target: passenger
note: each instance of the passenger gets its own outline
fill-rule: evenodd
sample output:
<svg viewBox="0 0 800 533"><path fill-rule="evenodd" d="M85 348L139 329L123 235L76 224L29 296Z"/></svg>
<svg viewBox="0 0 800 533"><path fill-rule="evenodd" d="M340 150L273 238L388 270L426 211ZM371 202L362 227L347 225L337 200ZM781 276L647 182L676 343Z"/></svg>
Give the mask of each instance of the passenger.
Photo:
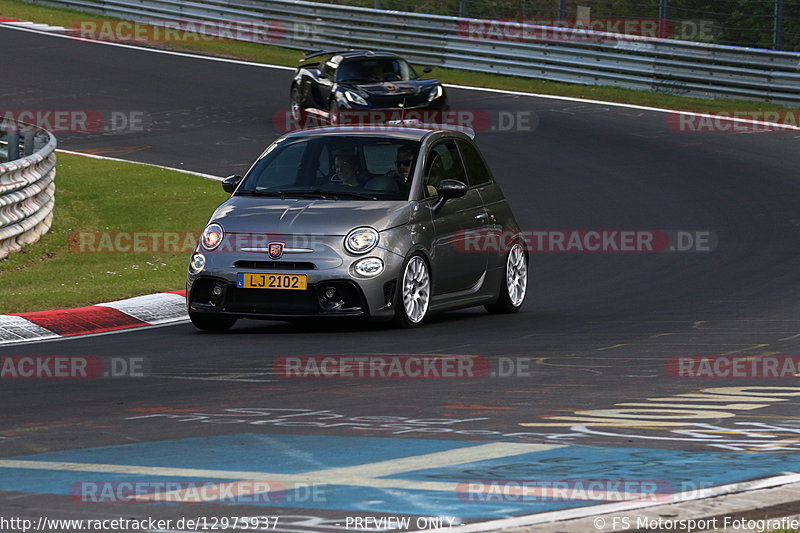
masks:
<svg viewBox="0 0 800 533"><path fill-rule="evenodd" d="M353 187L360 187L371 177L363 168L357 155L336 155L334 164L335 174L344 184Z"/></svg>

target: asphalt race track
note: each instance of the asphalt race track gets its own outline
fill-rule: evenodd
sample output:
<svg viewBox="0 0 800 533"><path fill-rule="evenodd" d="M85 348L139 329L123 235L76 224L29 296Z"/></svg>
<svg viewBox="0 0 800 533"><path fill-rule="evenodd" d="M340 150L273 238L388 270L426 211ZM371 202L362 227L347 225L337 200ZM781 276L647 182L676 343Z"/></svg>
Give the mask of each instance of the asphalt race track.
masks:
<svg viewBox="0 0 800 533"><path fill-rule="evenodd" d="M650 230L710 232L717 238L715 250L653 253L533 253L529 294L522 313L491 317L479 308L432 317L424 327L408 331L344 322L300 324L242 321L229 334L203 334L189 324L0 348L0 356L62 356L143 357L150 367L145 378L84 380L4 380L0 386L0 514L34 518L191 517L278 516L277 531L336 531L346 529L347 517L411 516L409 530L430 525L417 517L446 517L465 523L606 503L595 499L535 498L531 500L469 498L453 488L469 481L613 480L658 481L661 493L800 472L800 422L797 377L680 378L669 371L668 361L679 356L800 357L800 182L797 132L749 133L672 131L663 112L454 88L448 89L453 109L477 111L491 117L494 126L476 137L525 230ZM1 109L140 111L145 131L57 133L60 147L220 175L241 173L278 133L274 128L287 108L290 71L137 51L0 28L2 56ZM495 375L432 379L281 378L272 369L279 356L378 355L468 355L489 361ZM90 505L75 492L89 483L259 479L287 487L275 497L229 502L154 504L105 500ZM527 117L531 126L502 131L500 116Z"/></svg>

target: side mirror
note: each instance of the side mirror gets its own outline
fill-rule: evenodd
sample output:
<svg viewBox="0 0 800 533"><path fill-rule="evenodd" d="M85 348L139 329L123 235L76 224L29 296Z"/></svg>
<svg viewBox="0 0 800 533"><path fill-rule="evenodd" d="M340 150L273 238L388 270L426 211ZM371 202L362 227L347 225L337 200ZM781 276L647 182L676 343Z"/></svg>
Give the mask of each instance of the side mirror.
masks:
<svg viewBox="0 0 800 533"><path fill-rule="evenodd" d="M466 195L468 188L466 184L458 180L452 179L443 179L437 186L437 192L439 199L434 206L434 210L437 210L448 200L462 197Z"/></svg>
<svg viewBox="0 0 800 533"><path fill-rule="evenodd" d="M320 71L318 74L318 78L321 79L328 79L329 76L327 74Z"/></svg>
<svg viewBox="0 0 800 533"><path fill-rule="evenodd" d="M462 197L466 195L468 188L466 184L458 180L452 179L443 179L437 186L437 192L440 197L447 199L452 199Z"/></svg>
<svg viewBox="0 0 800 533"><path fill-rule="evenodd" d="M242 181L243 177L239 175L232 175L224 179L221 183L224 190L229 194L233 194L236 189L241 181Z"/></svg>

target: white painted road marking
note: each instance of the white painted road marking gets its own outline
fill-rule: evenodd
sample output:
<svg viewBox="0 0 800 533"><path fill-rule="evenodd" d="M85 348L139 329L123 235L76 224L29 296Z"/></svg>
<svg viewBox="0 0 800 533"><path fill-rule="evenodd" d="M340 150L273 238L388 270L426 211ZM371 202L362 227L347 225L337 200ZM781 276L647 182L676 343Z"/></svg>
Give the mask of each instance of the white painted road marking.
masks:
<svg viewBox="0 0 800 533"><path fill-rule="evenodd" d="M10 468L111 473L118 474L168 476L207 479L235 479L239 481L220 483L208 488L218 487L218 491L210 490L210 501L214 499L213 495L227 493L226 487L245 483L264 482L263 487L248 485L248 496L270 492L270 484L279 486L281 491L297 486L341 485L385 489L423 490L452 493L465 492L467 479L453 482L389 479L384 477L422 470L447 467L562 448L565 445L555 445L516 443L489 443L481 445L346 467L324 469L296 474L144 466L84 463L17 460L0 460L0 468ZM187 490L183 489L143 495L133 498L141 501L181 501ZM662 500L670 496L650 493L626 492L624 498L634 500L658 497ZM536 493L544 498L551 497L548 487L531 486L524 489L530 495ZM574 498L596 501L596 496L575 491ZM515 494L523 489L508 489Z"/></svg>

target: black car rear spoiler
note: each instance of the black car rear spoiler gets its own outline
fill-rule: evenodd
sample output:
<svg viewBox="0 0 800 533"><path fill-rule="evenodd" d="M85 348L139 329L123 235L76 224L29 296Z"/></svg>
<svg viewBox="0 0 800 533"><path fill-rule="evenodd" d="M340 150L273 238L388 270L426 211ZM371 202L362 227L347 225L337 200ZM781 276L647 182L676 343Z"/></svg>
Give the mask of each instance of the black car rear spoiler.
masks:
<svg viewBox="0 0 800 533"><path fill-rule="evenodd" d="M351 49L349 50L317 50L306 53L301 59L301 62L311 58L326 55L333 55L345 53L356 52L370 52L366 50L357 50Z"/></svg>

